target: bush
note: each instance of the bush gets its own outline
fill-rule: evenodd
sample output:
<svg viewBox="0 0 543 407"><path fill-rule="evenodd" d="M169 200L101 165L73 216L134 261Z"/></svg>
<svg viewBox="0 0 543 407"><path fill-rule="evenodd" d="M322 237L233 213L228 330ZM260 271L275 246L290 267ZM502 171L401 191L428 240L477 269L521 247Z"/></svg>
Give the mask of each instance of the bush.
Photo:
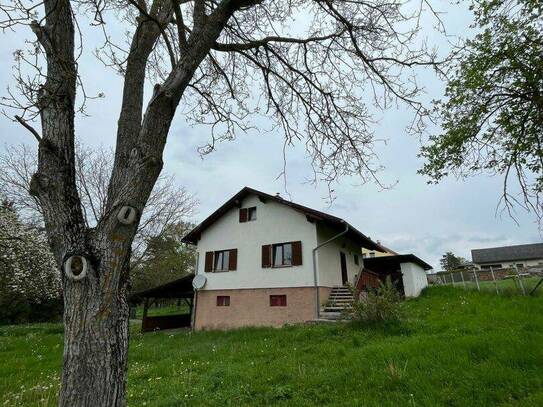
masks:
<svg viewBox="0 0 543 407"><path fill-rule="evenodd" d="M38 229L20 219L12 206L7 203L0 202L0 324L8 324L54 320L58 320L62 311L61 282L59 270L54 258L50 251L46 238Z"/></svg>
<svg viewBox="0 0 543 407"><path fill-rule="evenodd" d="M379 286L376 290L363 293L358 301L353 305L352 318L354 321L366 323L393 322L399 322L402 318L401 298L400 294L390 281L390 277L387 280Z"/></svg>

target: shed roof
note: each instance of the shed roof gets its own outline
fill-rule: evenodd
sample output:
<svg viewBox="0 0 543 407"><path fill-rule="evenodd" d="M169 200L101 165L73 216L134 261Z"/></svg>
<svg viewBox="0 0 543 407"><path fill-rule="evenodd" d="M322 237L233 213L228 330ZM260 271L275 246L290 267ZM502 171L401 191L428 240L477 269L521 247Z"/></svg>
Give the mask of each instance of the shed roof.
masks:
<svg viewBox="0 0 543 407"><path fill-rule="evenodd" d="M413 254L404 254L402 255L380 256L381 257L365 258L364 261L364 267L365 267L377 273L387 271L394 271L399 268L401 263L406 263L410 262L418 265L425 270L429 270L433 267L421 259Z"/></svg>
<svg viewBox="0 0 543 407"><path fill-rule="evenodd" d="M363 247L384 252L388 250L379 244L375 242L344 220L340 218L284 199L282 197L268 194L249 187L244 187L224 204L198 225L181 240L186 243L196 244L202 232L206 229L222 216L229 210L235 207L240 207L242 199L249 195L253 194L257 196L264 202L268 200L288 206L304 214L311 220L323 223L339 231L344 230L347 225L349 229L347 236L359 244Z"/></svg>
<svg viewBox="0 0 543 407"><path fill-rule="evenodd" d="M533 244L528 244L508 246L479 249L474 249L471 251L472 255L472 261L475 263L489 263L507 261L532 260L533 259L543 259L543 243L535 243Z"/></svg>
<svg viewBox="0 0 543 407"><path fill-rule="evenodd" d="M192 285L192 281L194 277L194 273L189 275L153 288L135 293L130 296L130 301L139 301L144 298L193 298L194 292Z"/></svg>

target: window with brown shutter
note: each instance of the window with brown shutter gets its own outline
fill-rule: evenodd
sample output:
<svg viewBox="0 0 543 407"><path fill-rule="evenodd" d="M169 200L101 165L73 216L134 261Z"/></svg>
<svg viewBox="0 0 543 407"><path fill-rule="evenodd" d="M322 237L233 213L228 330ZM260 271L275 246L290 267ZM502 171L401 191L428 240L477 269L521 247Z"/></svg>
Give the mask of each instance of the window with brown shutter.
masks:
<svg viewBox="0 0 543 407"><path fill-rule="evenodd" d="M231 249L229 255L229 265L228 269L229 271L233 271L237 269L237 249Z"/></svg>
<svg viewBox="0 0 543 407"><path fill-rule="evenodd" d="M251 207L247 209L247 220L250 221L256 221L257 217L257 208L255 207Z"/></svg>
<svg viewBox="0 0 543 407"><path fill-rule="evenodd" d="M213 262L214 256L213 252L206 252L205 257L205 267L204 269L206 273L209 273L213 271Z"/></svg>
<svg viewBox="0 0 543 407"><path fill-rule="evenodd" d="M239 222L242 223L247 222L248 215L248 211L247 208L240 208L239 211Z"/></svg>
<svg viewBox="0 0 543 407"><path fill-rule="evenodd" d="M273 267L285 267L292 266L293 262L292 261L292 243L282 243L278 244L273 244Z"/></svg>
<svg viewBox="0 0 543 407"><path fill-rule="evenodd" d="M294 242L290 242L273 244L270 251L271 255L270 263L272 267L282 268L283 267L297 266L302 265L302 245L301 241L296 241Z"/></svg>
<svg viewBox="0 0 543 407"><path fill-rule="evenodd" d="M263 268L267 268L271 267L271 245L263 245L262 248L262 266Z"/></svg>

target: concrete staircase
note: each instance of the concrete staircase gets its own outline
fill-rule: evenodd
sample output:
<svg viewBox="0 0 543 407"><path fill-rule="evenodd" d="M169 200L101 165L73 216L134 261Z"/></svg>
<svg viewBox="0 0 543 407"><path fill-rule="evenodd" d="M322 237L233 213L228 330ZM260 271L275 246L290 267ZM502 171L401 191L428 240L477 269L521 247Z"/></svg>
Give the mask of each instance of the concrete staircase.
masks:
<svg viewBox="0 0 543 407"><path fill-rule="evenodd" d="M354 300L353 294L347 286L338 286L332 288L326 304L321 309L320 316L320 320L329 321L336 321L342 319L345 310L351 310Z"/></svg>

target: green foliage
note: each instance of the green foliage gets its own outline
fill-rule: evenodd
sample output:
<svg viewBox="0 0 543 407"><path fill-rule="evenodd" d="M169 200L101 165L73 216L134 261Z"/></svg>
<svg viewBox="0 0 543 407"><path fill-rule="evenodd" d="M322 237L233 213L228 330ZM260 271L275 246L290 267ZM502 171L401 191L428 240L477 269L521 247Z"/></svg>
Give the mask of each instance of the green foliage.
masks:
<svg viewBox="0 0 543 407"><path fill-rule="evenodd" d="M377 407L416 406L422 407L449 406L485 407L490 406L534 407L543 405L543 303L540 298L518 296L506 298L490 293L467 292L451 287L431 287L420 298L405 301L404 329L395 333L373 324L362 329L349 324L303 325L277 329L244 329L227 332L216 331L191 333L181 330L139 334L139 325L132 325L129 351L128 406L164 407L169 406L354 406ZM48 407L56 405L63 342L61 325L41 324L0 328L0 406Z"/></svg>
<svg viewBox="0 0 543 407"><path fill-rule="evenodd" d="M466 260L461 257L456 256L453 252L448 252L444 254L440 260L440 264L443 270L450 271L458 269L459 266L463 265L466 261Z"/></svg>
<svg viewBox="0 0 543 407"><path fill-rule="evenodd" d="M357 322L365 323L380 323L399 322L402 318L402 310L401 297L398 291L393 285L389 277L377 289L369 291L361 296L360 300L353 305L352 315L352 319Z"/></svg>
<svg viewBox="0 0 543 407"><path fill-rule="evenodd" d="M192 228L191 224L179 222L172 224L168 224L159 235L148 237L145 242L146 247L146 251L142 261L132 266L132 291L136 292L157 286L182 277L193 270L195 262L195 251L193 246L187 245L181 242L182 237Z"/></svg>
<svg viewBox="0 0 543 407"><path fill-rule="evenodd" d="M62 309L60 274L56 263L49 249L45 236L34 227L23 223L18 217L13 207L7 203L1 203L0 208L0 323L14 323L59 320Z"/></svg>
<svg viewBox="0 0 543 407"><path fill-rule="evenodd" d="M543 35L542 2L538 0L476 0L472 8L475 14L475 37L469 40L454 54L452 72L446 91L446 99L436 104L442 120L443 133L430 137L428 144L423 147L421 154L427 160L420 172L429 176L431 182L438 182L450 173L462 177L475 175L483 172L504 177L504 201L508 208L517 200L509 195L509 177L516 176L520 182L524 198L517 203L534 210L541 217L540 195L543 190L543 97Z"/></svg>

